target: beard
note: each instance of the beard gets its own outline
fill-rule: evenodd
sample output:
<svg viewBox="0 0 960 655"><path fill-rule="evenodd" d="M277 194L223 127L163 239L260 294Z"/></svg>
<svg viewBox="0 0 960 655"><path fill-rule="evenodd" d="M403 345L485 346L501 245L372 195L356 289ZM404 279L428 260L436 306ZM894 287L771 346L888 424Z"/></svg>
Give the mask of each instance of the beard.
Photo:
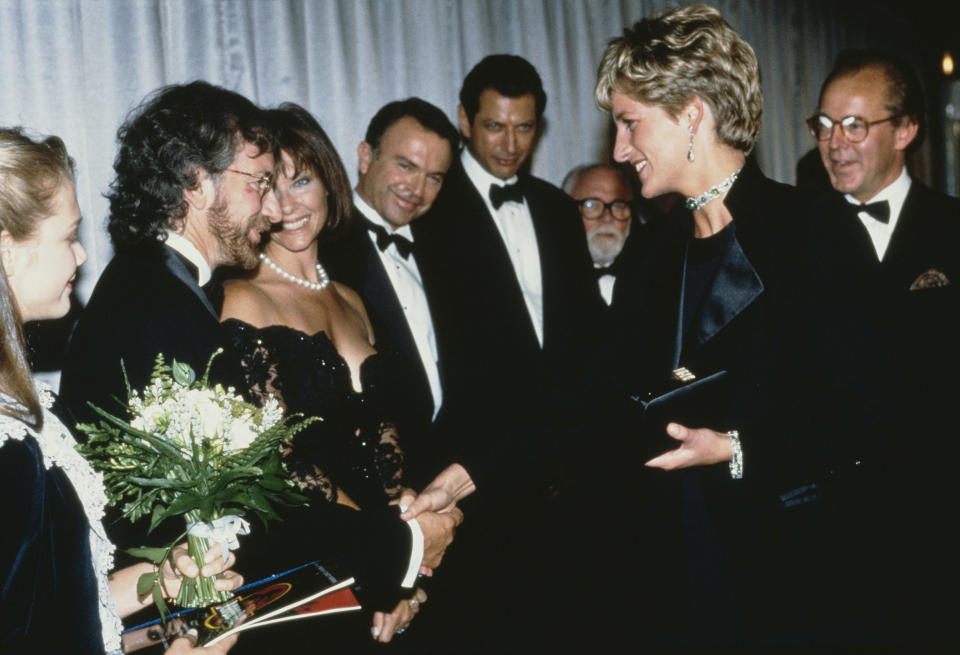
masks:
<svg viewBox="0 0 960 655"><path fill-rule="evenodd" d="M268 221L258 214L245 221L240 226L229 218L227 202L222 199L211 207L209 215L209 226L219 245L223 259L222 264L229 266L237 266L243 269L253 269L259 264L259 254L257 245L250 240L248 233L253 227L269 227Z"/></svg>
<svg viewBox="0 0 960 655"><path fill-rule="evenodd" d="M622 250L626 237L615 227L607 225L599 225L587 232L588 248L592 259L595 264L608 265L612 263Z"/></svg>

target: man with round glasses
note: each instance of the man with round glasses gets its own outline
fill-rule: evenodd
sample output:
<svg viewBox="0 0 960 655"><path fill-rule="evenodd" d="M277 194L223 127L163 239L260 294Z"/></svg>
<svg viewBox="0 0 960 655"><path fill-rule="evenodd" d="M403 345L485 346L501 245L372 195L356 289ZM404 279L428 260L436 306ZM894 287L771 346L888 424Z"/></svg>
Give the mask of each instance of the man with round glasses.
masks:
<svg viewBox="0 0 960 655"><path fill-rule="evenodd" d="M874 51L855 51L842 54L822 87L818 114L807 120L832 185L854 206L850 218L863 224L865 234L863 255L872 260L884 312L875 329L883 330L896 366L890 375L903 391L897 401L903 439L903 460L894 462L879 491L888 506L890 540L896 553L887 572L894 597L904 599L897 618L902 620L904 640L944 638L954 605L937 601L939 589L954 587L960 578L951 548L950 528L944 512L960 498L955 470L960 448L952 412L960 354L957 324L960 319L960 200L933 191L908 175L906 164L907 153L920 146L925 128L922 86L911 66L894 56Z"/></svg>
<svg viewBox="0 0 960 655"><path fill-rule="evenodd" d="M588 248L598 275L599 291L608 306L613 303L617 268L615 264L621 255L631 231L633 194L630 186L616 167L605 164L595 164L575 168L564 178L563 189L576 201L586 234Z"/></svg>

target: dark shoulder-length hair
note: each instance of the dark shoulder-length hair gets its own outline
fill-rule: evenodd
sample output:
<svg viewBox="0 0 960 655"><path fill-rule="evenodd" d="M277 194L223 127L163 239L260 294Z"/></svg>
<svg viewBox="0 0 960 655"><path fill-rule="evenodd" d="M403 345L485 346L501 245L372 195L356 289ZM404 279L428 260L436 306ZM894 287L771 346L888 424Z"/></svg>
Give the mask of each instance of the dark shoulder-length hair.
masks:
<svg viewBox="0 0 960 655"><path fill-rule="evenodd" d="M36 234L40 221L48 217L52 209L51 204L64 181L73 181L74 165L61 139L53 135L36 141L25 134L21 127L0 128L0 231L5 232L18 241L30 238ZM0 413L19 419L38 429L42 426L42 412L32 380L22 328L23 321L4 269L0 264L0 390L18 404L0 403Z"/></svg>
<svg viewBox="0 0 960 655"><path fill-rule="evenodd" d="M327 234L336 230L348 220L352 209L352 196L349 180L341 159L331 141L316 119L303 106L288 102L268 111L271 129L279 152L287 154L294 164L293 176L299 175L303 170L309 170L318 176L327 192L327 218L321 233ZM283 165L278 154L277 167Z"/></svg>
<svg viewBox="0 0 960 655"><path fill-rule="evenodd" d="M215 177L229 167L238 149L246 142L254 145L262 152L271 150L272 145L265 129L263 111L242 95L203 81L196 81L188 84L163 87L152 94L132 113L118 131L119 150L114 162L115 178L107 195L110 205L108 228L115 250L157 240L165 230L176 229L186 216L187 208L184 191L197 188L201 170Z"/></svg>

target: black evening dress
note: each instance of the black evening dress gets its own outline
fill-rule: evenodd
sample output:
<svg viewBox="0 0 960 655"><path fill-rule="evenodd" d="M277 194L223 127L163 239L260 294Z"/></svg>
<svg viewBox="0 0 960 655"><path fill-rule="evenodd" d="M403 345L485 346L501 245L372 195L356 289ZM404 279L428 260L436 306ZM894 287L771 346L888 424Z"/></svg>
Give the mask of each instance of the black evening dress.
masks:
<svg viewBox="0 0 960 655"><path fill-rule="evenodd" d="M238 353L248 388L254 398L264 398L269 394L276 395L288 413L295 413L322 418L295 436L286 460L288 468L313 502L335 502L339 492L347 496L362 508L384 505L401 490L403 458L393 424L388 420L391 385L399 383L389 375L392 369L389 352L377 352L363 361L360 373L362 390L353 389L349 367L324 331L312 335L281 325L257 328L236 319L228 319L224 325L231 342Z"/></svg>
<svg viewBox="0 0 960 655"><path fill-rule="evenodd" d="M389 501L398 495L402 487L403 457L391 417L391 400L399 383L391 351L379 351L363 361L360 372L361 390L354 390L349 367L324 331L311 335L283 325L258 328L237 319L229 319L222 323L230 343L238 354L249 394L254 401L273 393L289 413L322 418L295 435L284 459L288 468L312 506L306 514L282 515L285 520L270 526L268 533L251 536L241 551L241 568L250 580L269 574L298 548L307 559L332 557L325 565L342 565L360 581L357 594L366 611L289 623L282 632L274 630L250 631L237 646L242 652L260 652L262 647L306 646L360 653L378 646L369 635L371 609L391 610L402 595L411 593L397 587L389 593L372 593L360 574L348 569L352 563L341 555L346 551L381 548L385 557L391 550L390 545L358 543L366 539L352 533L352 524L336 524L336 515L346 512L357 516L387 513ZM364 511L355 512L335 503L345 495ZM338 537L342 544L317 543Z"/></svg>

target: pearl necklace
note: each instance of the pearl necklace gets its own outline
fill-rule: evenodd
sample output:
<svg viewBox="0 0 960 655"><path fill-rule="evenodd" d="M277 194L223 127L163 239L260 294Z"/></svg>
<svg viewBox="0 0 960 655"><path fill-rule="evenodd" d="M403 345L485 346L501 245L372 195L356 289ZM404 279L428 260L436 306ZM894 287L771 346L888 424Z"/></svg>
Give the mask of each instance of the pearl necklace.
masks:
<svg viewBox="0 0 960 655"><path fill-rule="evenodd" d="M697 197L688 197L685 201L685 205L688 210L694 211L698 210L730 188L737 178L742 169L736 170L727 178L718 184Z"/></svg>
<svg viewBox="0 0 960 655"><path fill-rule="evenodd" d="M329 285L330 281L329 276L321 264L317 261L316 270L319 281L315 282L293 275L284 270L269 258L265 253L260 253L260 260L267 264L273 270L284 278L290 281L301 285L309 289L316 291L321 291Z"/></svg>

